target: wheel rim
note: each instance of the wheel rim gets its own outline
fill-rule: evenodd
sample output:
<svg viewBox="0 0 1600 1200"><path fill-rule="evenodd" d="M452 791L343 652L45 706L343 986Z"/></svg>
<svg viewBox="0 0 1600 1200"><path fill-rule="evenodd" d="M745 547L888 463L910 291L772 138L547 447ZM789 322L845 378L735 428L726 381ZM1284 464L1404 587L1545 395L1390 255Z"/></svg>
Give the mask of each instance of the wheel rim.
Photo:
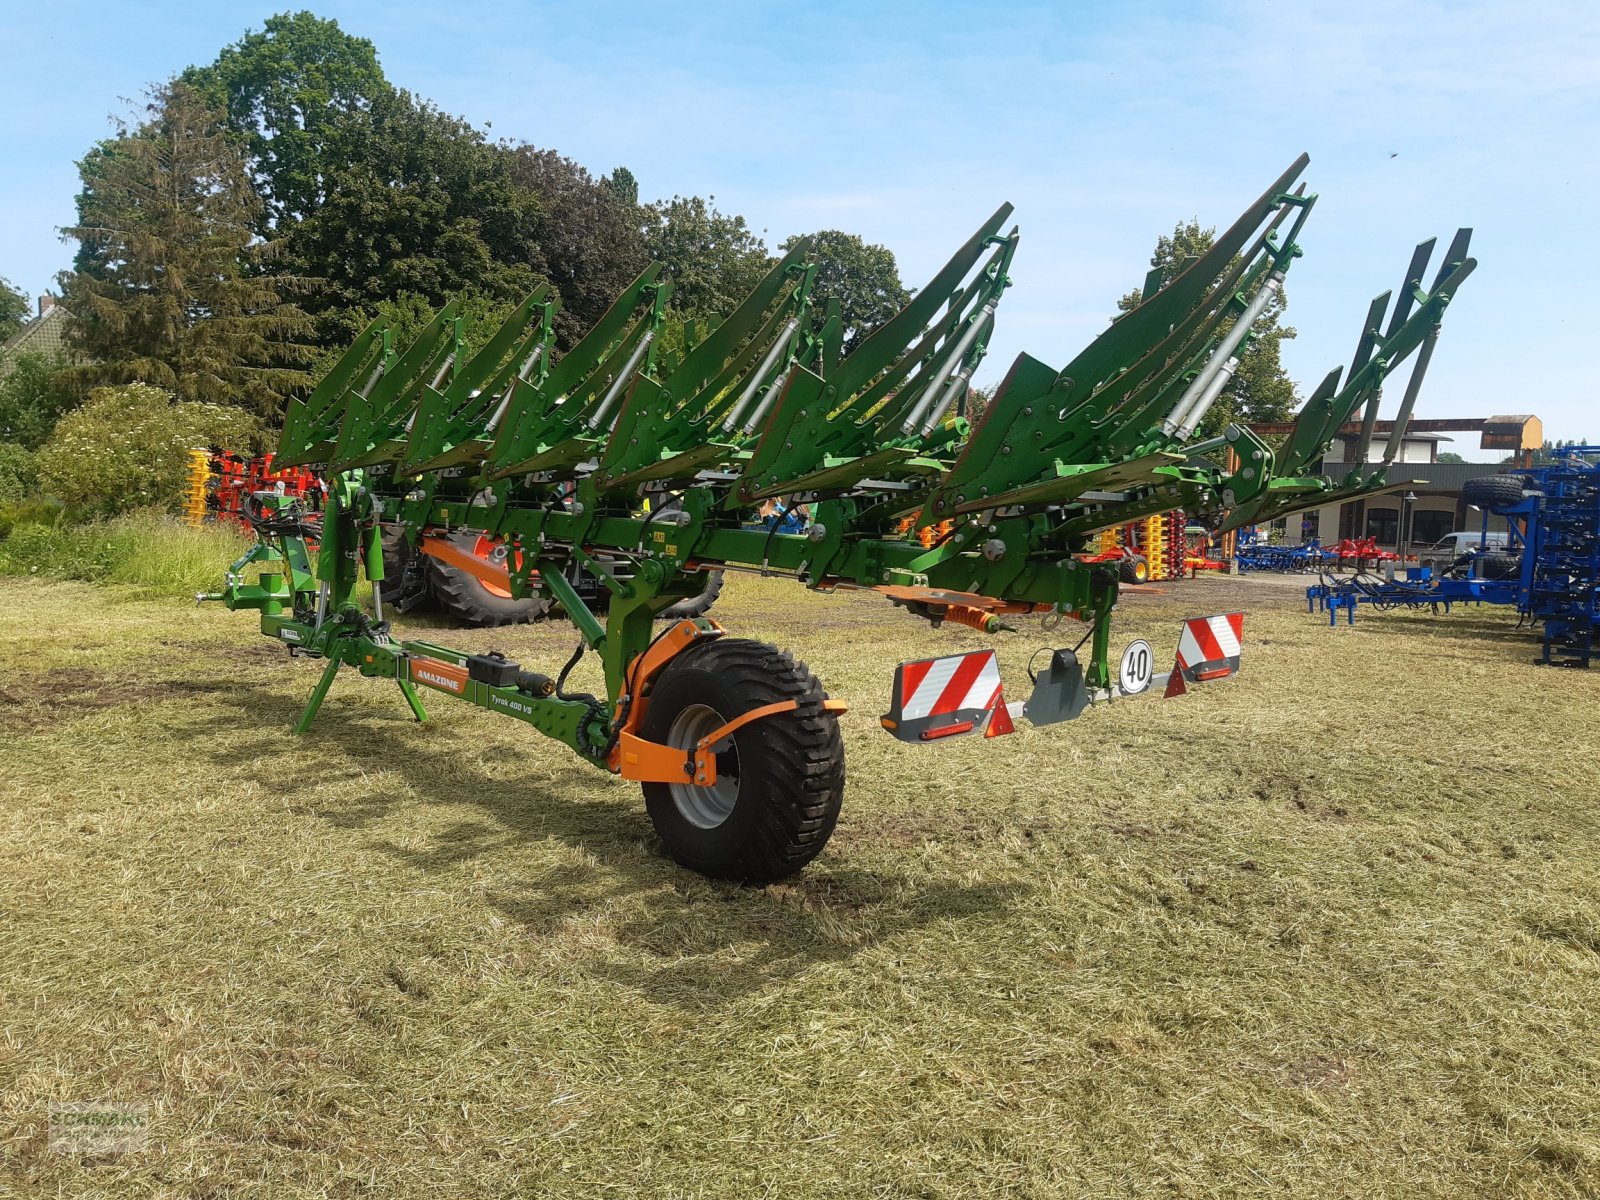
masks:
<svg viewBox="0 0 1600 1200"><path fill-rule="evenodd" d="M1140 561L1135 562L1133 571L1136 582L1144 582L1148 579L1149 573L1149 568L1147 563Z"/></svg>
<svg viewBox="0 0 1600 1200"><path fill-rule="evenodd" d="M709 786L673 782L668 785L675 804L683 818L699 828L712 829L724 823L733 812L739 789L739 779L737 750L730 738L723 740L726 747L716 753L717 781ZM668 731L667 744L677 749L692 750L701 739L727 722L716 710L704 705L689 705L676 715Z"/></svg>

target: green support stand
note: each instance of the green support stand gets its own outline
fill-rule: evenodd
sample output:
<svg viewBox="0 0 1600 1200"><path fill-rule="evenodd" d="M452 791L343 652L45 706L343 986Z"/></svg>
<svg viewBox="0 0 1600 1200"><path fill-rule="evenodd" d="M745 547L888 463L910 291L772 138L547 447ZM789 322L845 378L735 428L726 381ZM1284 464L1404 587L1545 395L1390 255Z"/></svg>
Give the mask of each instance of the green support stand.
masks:
<svg viewBox="0 0 1600 1200"><path fill-rule="evenodd" d="M328 663L305 708L294 730L297 735L306 733L313 722L330 688L336 674L341 664L338 658L330 656Z"/></svg>
<svg viewBox="0 0 1600 1200"><path fill-rule="evenodd" d="M418 723L426 723L427 717L414 686L408 680L398 679L397 683L410 708Z"/></svg>

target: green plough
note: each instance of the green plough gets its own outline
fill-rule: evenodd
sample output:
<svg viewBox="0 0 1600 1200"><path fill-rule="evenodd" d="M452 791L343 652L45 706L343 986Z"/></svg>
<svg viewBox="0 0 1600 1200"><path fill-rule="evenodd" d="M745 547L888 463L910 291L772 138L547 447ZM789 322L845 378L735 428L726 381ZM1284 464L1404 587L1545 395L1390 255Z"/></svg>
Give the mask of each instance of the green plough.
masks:
<svg viewBox="0 0 1600 1200"><path fill-rule="evenodd" d="M1239 425L1203 441L1196 434L1301 249L1297 240L1316 199L1297 184L1304 156L1174 279L1147 279L1145 297L1060 370L1021 355L974 427L963 416L969 382L986 349L1019 245L1007 205L994 212L910 303L844 356L838 310L815 304L809 246L796 245L732 314L683 338L664 338L672 283L651 266L569 352L554 354L555 298L541 288L470 355L461 316L449 305L407 347L375 322L286 420L277 463L322 467L330 488L320 520L271 494L253 500L258 541L212 599L261 612L262 632L327 665L298 725L308 729L340 666L395 682L420 721L419 686L521 719L599 767L638 781L669 855L703 873L759 882L794 872L821 851L837 818L845 778L836 702L783 650L730 636L704 617L656 627L665 610L702 592L707 571L747 569L791 577L813 590L871 589L920 617L996 631L1006 614L1044 612L1084 623L1087 664L1060 650L1054 662L1087 699L1114 692L1108 658L1115 575L1076 558L1093 531L1177 508L1232 527L1387 487L1383 466L1334 480L1308 474L1335 431L1359 410L1371 431L1384 378L1419 350L1398 423L1408 419L1447 304L1474 266L1463 231L1428 288L1422 282L1433 243L1419 247L1386 327L1387 293L1371 306L1350 376L1324 379L1278 454ZM378 587L371 610L354 601L359 577L384 582L383 534L401 532L414 550L560 607L582 635L577 654L555 676L392 634ZM606 696L569 692L566 676L586 647L601 656ZM773 499L810 508L810 526L793 533L758 515ZM468 531L504 546L503 568L461 552L451 538ZM602 595L585 600L572 583L580 571L600 580Z"/></svg>

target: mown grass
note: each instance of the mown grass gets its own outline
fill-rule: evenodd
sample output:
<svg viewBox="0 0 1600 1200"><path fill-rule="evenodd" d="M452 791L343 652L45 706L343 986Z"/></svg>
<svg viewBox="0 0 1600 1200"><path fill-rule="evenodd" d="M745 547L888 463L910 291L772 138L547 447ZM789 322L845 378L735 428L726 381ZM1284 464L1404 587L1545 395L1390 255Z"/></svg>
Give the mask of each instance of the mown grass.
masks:
<svg viewBox="0 0 1600 1200"><path fill-rule="evenodd" d="M341 679L309 737L287 731L316 673L255 634L249 616L140 600L109 607L85 585L0 579L0 787L6 936L0 940L0 1178L21 1193L97 1196L1361 1196L1592 1196L1600 1193L1600 820L1592 767L1600 756L1600 675L1536 670L1533 644L1501 614L1373 615L1333 631L1306 614L1292 585L1204 579L1126 601L1116 640L1143 633L1170 652L1179 615L1247 606L1244 673L1176 700L1138 699L996 741L906 748L877 729L894 661L980 643L968 630L934 631L868 596L808 597L789 582L736 577L716 615L735 631L792 647L852 709L843 720L851 777L841 827L822 858L794 881L758 891L710 883L660 859L636 793L513 723L438 698L429 726L413 726L392 687ZM45 1151L46 1102L97 1098L151 1105L148 1151L89 1163ZM452 633L455 642L554 666L574 642L570 627ZM1009 683L1046 637L1033 625L1001 644Z"/></svg>

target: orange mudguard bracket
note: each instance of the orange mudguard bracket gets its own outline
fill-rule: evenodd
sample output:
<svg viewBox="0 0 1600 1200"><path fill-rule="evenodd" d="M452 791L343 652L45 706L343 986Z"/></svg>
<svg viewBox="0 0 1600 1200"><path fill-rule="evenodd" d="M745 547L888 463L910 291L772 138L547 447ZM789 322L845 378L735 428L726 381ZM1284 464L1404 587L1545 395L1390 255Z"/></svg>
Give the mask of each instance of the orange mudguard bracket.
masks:
<svg viewBox="0 0 1600 1200"><path fill-rule="evenodd" d="M699 740L693 750L650 742L625 729L620 735L612 764L624 778L641 782L692 783L698 786L711 786L717 782L715 747L738 730L755 721L798 709L800 701L788 700L754 708L729 721ZM824 713L836 716L848 710L843 701L829 699L822 702Z"/></svg>
<svg viewBox="0 0 1600 1200"><path fill-rule="evenodd" d="M477 557L459 548L446 538L425 533L418 541L418 551L460 569L483 583L511 594L510 572L505 568Z"/></svg>

